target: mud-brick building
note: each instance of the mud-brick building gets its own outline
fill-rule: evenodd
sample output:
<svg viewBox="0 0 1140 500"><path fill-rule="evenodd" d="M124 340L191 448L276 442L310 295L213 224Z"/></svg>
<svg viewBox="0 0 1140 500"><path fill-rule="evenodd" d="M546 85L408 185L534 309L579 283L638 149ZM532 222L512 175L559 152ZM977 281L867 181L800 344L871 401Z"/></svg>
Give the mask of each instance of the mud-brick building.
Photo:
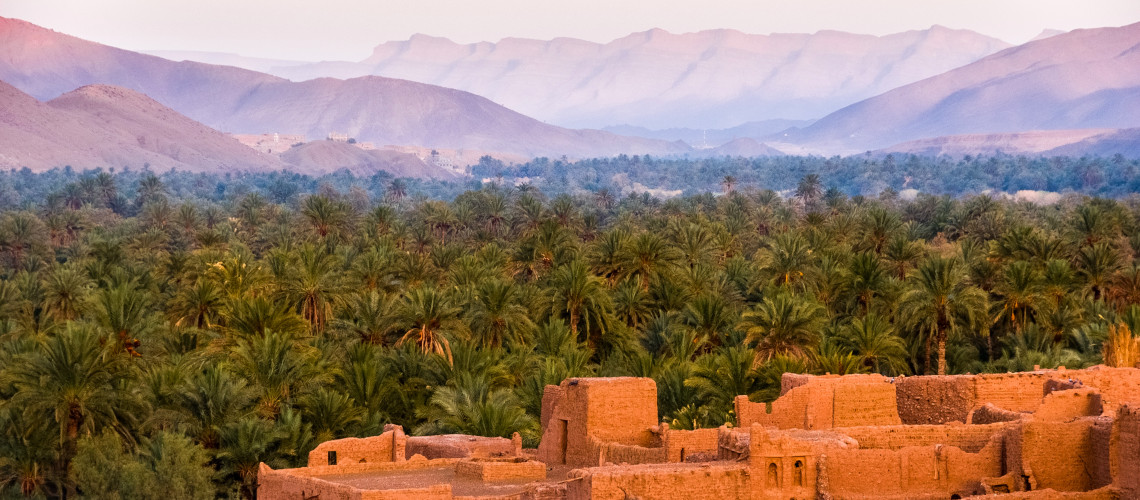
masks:
<svg viewBox="0 0 1140 500"><path fill-rule="evenodd" d="M737 425L717 429L677 430L657 421L656 386L650 378L576 378L546 388L542 403L542 440L537 450L523 450L517 434L513 439L464 436L406 436L398 426L390 426L378 437L326 441L310 454L309 468L282 470L261 467L258 498L355 499L674 499L917 499L944 500L975 497L990 499L1140 499L1140 370L1096 367L1084 370L1044 370L1009 374L891 378L874 375L840 376L784 375L781 396L772 403L751 402L744 395L736 399Z"/></svg>

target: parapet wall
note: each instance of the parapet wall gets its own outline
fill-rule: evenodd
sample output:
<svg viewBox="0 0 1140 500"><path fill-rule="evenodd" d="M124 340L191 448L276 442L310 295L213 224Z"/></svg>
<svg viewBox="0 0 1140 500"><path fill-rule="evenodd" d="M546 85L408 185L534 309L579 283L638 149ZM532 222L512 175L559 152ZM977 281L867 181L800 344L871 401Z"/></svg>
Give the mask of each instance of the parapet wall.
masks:
<svg viewBox="0 0 1140 500"><path fill-rule="evenodd" d="M885 449L896 450L909 447L940 445L957 447L968 452L978 452L995 440L1000 442L1002 433L1011 424L1003 423L984 425L933 425L850 427L842 429L843 434L856 440L860 449Z"/></svg>
<svg viewBox="0 0 1140 500"><path fill-rule="evenodd" d="M420 455L428 459L466 458L516 457L521 455L521 440L516 432L512 439L493 437L484 437L453 434L449 435L417 436L406 438L405 454L408 459L415 455Z"/></svg>
<svg viewBox="0 0 1140 500"><path fill-rule="evenodd" d="M790 389L771 404L769 413L767 404L750 402L746 396L738 396L735 401L738 425L746 427L756 424L783 429L797 428L806 430L869 425L900 425L901 421L897 412L896 389L887 377L875 375L809 377L801 375L785 374Z"/></svg>
<svg viewBox="0 0 1140 500"><path fill-rule="evenodd" d="M683 462L694 457L711 458L717 456L720 428L698 429L690 431L667 429L664 441L665 454L667 462Z"/></svg>
<svg viewBox="0 0 1140 500"><path fill-rule="evenodd" d="M405 460L405 446L407 440L401 426L388 426L382 435L365 438L347 438L328 441L322 443L309 453L308 466L318 466L359 463L396 462ZM330 459L335 459L335 464L330 464Z"/></svg>
<svg viewBox="0 0 1140 500"><path fill-rule="evenodd" d="M751 483L747 466L743 464L665 464L661 465L637 465L625 467L605 467L584 469L571 472L581 479L567 483L567 500L625 500L631 498L642 500L669 500L682 498L698 500L745 499L752 498Z"/></svg>
<svg viewBox="0 0 1140 500"><path fill-rule="evenodd" d="M964 423L971 411L989 403L1003 410L1015 412L1034 412L1038 410L1048 389L1055 389L1059 386L1096 389L1100 393L1103 410L1109 415L1123 403L1140 401L1140 370L1099 366L1081 370L1042 370L1031 372L996 374L902 377L895 379L899 416L903 424L939 424L956 421Z"/></svg>
<svg viewBox="0 0 1140 500"><path fill-rule="evenodd" d="M835 449L826 454L826 468L828 472L828 491L823 492L835 498L883 498L887 497L906 498L947 498L953 495L966 496L983 493L981 478L1002 475L1002 450L1000 442L995 442L974 454L953 446L936 445L905 447L898 449Z"/></svg>

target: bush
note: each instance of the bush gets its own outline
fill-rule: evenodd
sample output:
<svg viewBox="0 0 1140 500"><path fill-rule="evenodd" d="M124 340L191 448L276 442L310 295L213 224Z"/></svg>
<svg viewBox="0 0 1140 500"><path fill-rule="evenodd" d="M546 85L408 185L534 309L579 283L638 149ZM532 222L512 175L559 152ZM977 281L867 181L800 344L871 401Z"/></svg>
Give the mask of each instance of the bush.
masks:
<svg viewBox="0 0 1140 500"><path fill-rule="evenodd" d="M207 451L186 437L178 434L164 432L141 444L138 455L127 452L119 435L108 433L79 441L77 454L72 465L71 477L83 497L104 499L205 500L215 498L215 489L211 480L216 470L208 465Z"/></svg>

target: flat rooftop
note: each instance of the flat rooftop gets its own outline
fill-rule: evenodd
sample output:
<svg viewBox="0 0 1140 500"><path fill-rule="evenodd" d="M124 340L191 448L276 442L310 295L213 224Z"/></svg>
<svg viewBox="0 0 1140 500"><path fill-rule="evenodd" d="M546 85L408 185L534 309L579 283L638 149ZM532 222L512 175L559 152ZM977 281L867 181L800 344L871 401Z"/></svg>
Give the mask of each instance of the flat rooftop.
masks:
<svg viewBox="0 0 1140 500"><path fill-rule="evenodd" d="M572 467L564 466L547 467L547 480L539 481L528 480L484 482L474 478L457 475L454 465L411 470L373 471L354 473L313 476L330 482L348 485L363 490L387 490L424 488L441 484L450 484L453 496L498 496L518 494L535 485L554 484L564 481Z"/></svg>

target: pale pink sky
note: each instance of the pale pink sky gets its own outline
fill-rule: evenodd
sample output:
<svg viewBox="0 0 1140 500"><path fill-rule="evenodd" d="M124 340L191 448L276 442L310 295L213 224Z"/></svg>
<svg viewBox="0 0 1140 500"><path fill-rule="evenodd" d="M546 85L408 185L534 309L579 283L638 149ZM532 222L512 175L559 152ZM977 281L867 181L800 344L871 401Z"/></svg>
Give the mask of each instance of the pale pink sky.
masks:
<svg viewBox="0 0 1140 500"><path fill-rule="evenodd" d="M655 27L678 33L728 27L749 33L812 32L828 29L879 35L929 27L934 24L977 31L1014 43L1025 42L1046 28L1066 30L1090 27L1117 26L1140 22L1140 0L609 0L272 0L0 0L0 16L19 18L75 36L131 50L203 50L294 60L360 60L370 54L372 47L384 41L403 40L416 32L447 37L460 42L497 41L507 36L546 39L564 36L602 42Z"/></svg>

